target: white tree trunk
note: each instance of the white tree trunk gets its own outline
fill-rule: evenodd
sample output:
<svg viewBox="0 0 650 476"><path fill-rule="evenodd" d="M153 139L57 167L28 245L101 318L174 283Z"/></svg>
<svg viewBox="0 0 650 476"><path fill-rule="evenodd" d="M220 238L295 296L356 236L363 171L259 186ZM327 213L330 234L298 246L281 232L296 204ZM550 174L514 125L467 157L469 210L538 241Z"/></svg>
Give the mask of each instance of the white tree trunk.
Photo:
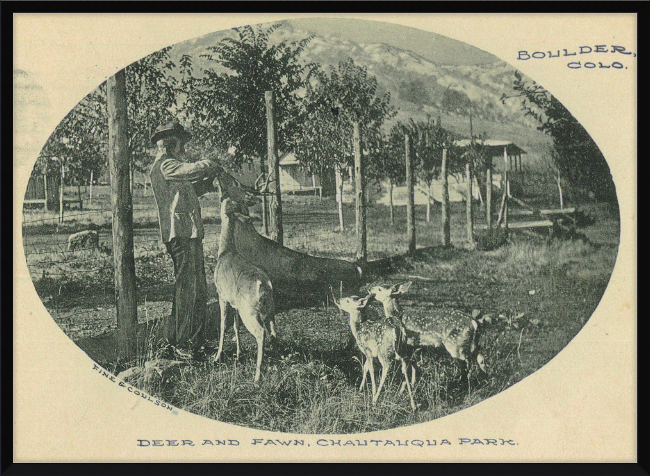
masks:
<svg viewBox="0 0 650 476"><path fill-rule="evenodd" d="M431 183L430 181L427 185L427 202L426 217L426 221L430 223L431 213Z"/></svg>
<svg viewBox="0 0 650 476"><path fill-rule="evenodd" d="M389 198L390 216L390 220L391 226L394 226L394 213L393 192L393 183L392 179L389 179Z"/></svg>
<svg viewBox="0 0 650 476"><path fill-rule="evenodd" d="M559 173L558 172L557 179L557 184L559 192L560 208L562 209L564 208L563 201L563 192L561 184L561 177Z"/></svg>
<svg viewBox="0 0 650 476"><path fill-rule="evenodd" d="M94 173L91 169L90 181L89 186L89 204L92 204L93 192L93 181Z"/></svg>
<svg viewBox="0 0 650 476"><path fill-rule="evenodd" d="M343 207L343 184L344 186L341 167L337 165L336 168L336 174L337 196L338 207L339 221L340 230L343 234L344 230Z"/></svg>

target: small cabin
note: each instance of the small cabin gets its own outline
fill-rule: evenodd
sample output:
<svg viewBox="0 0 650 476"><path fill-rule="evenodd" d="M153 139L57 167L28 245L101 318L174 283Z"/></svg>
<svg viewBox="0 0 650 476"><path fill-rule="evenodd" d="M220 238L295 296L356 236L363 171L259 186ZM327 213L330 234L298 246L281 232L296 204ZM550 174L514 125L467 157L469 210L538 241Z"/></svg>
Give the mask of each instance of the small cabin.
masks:
<svg viewBox="0 0 650 476"><path fill-rule="evenodd" d="M33 172L29 179L23 203L25 207L42 207L47 210L57 210L59 207L59 195L60 175L50 175Z"/></svg>
<svg viewBox="0 0 650 476"><path fill-rule="evenodd" d="M280 172L280 185L282 192L287 193L309 192L313 191L314 193L322 196L322 187L320 174L310 173L300 166L300 162L293 153L287 153L281 156L279 164Z"/></svg>

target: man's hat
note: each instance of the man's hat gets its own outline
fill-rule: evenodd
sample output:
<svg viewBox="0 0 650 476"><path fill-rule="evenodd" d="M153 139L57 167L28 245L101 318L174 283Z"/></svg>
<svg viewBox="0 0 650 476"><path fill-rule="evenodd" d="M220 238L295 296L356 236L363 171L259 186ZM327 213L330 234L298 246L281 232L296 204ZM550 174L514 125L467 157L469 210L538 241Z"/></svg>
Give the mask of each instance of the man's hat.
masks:
<svg viewBox="0 0 650 476"><path fill-rule="evenodd" d="M151 137L151 143L155 145L158 141L165 138L173 136L179 138L183 142L187 142L191 139L191 135L182 127L178 121L173 121L168 123L158 126Z"/></svg>

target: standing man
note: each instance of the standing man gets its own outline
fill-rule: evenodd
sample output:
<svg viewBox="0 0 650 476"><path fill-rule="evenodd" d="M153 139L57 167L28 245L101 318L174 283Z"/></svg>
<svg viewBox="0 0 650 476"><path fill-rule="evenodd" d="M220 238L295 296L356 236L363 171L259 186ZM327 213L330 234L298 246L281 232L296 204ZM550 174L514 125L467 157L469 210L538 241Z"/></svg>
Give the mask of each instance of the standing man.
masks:
<svg viewBox="0 0 650 476"><path fill-rule="evenodd" d="M162 337L175 347L187 347L195 354L204 345L207 308L207 287L202 243L204 233L198 197L209 191L215 191L211 183L217 173L218 165L210 160L202 160L192 163L185 162L184 146L192 137L177 121L158 126L151 138L151 142L159 148L150 172L151 182L158 209L159 223L162 240L172 258L174 266L175 288L171 315L164 320Z"/></svg>

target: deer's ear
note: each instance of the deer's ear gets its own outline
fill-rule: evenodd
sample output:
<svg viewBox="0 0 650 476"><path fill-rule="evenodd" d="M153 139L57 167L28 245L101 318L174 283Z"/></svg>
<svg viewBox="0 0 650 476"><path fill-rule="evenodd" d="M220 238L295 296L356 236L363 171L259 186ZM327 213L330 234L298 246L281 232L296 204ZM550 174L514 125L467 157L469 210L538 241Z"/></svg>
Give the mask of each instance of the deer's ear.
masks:
<svg viewBox="0 0 650 476"><path fill-rule="evenodd" d="M238 219L244 223L248 223L251 221L251 217L237 212L234 212L234 214Z"/></svg>
<svg viewBox="0 0 650 476"><path fill-rule="evenodd" d="M411 286L412 284L412 282L406 282L408 283L404 283L400 284L398 291L397 290L398 294L403 294L407 292Z"/></svg>
<svg viewBox="0 0 650 476"><path fill-rule="evenodd" d="M359 309L362 309L366 307L370 299L370 296L366 296L368 297L363 298L358 301L359 305Z"/></svg>

